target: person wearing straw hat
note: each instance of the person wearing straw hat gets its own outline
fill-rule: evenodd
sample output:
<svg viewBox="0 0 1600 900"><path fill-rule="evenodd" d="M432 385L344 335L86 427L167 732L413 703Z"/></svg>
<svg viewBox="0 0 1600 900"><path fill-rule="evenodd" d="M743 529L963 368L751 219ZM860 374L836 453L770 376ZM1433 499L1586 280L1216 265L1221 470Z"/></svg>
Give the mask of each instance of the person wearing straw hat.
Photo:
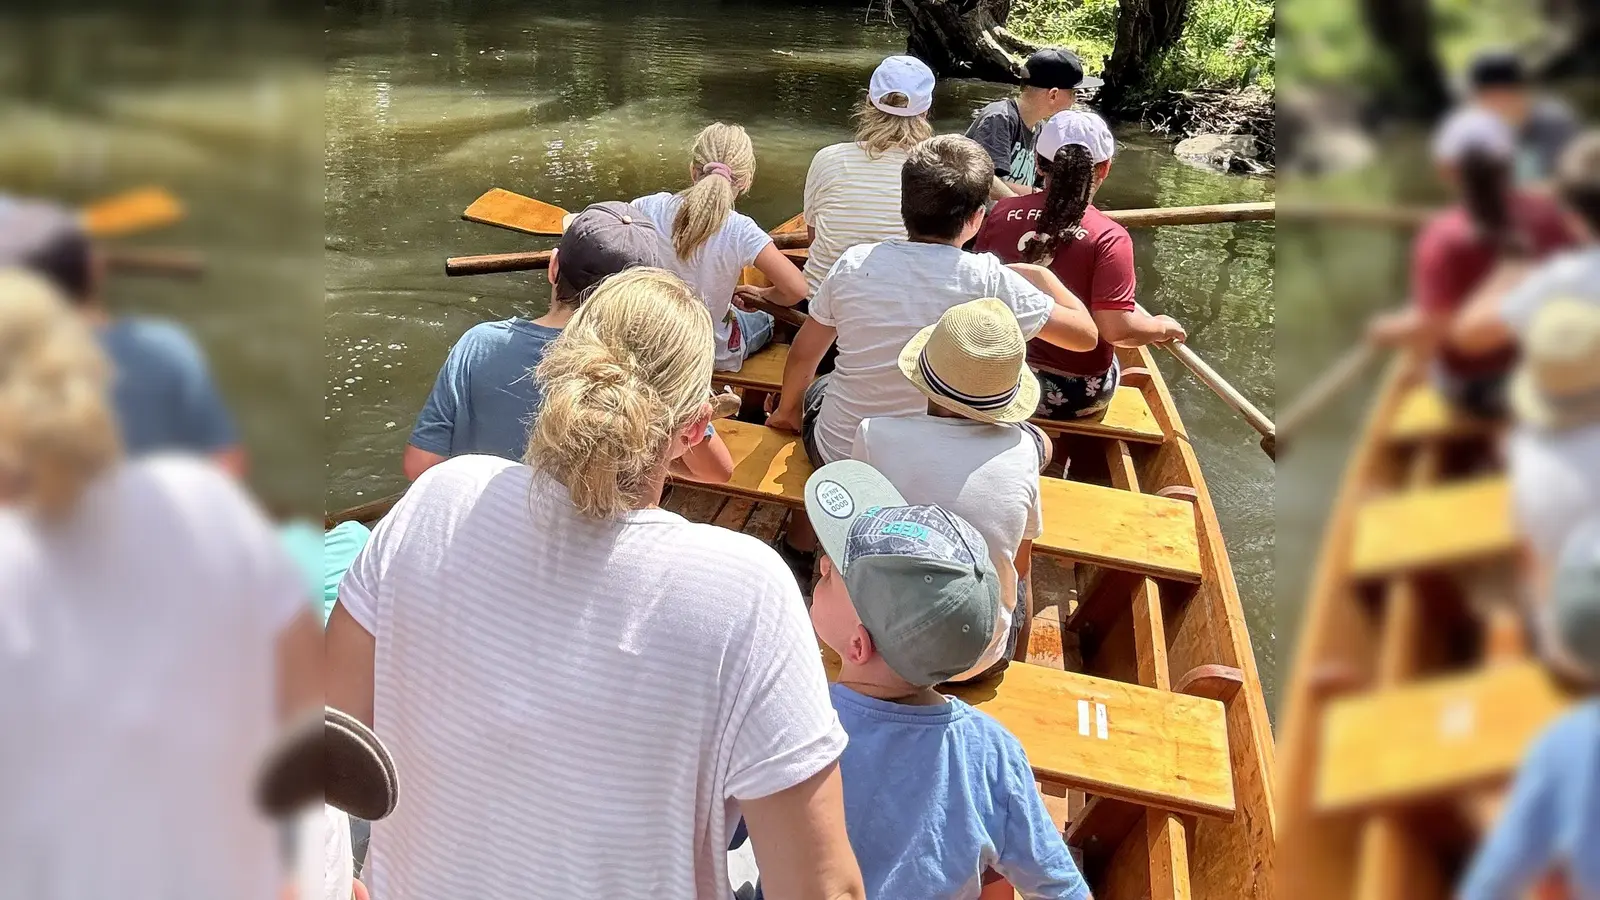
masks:
<svg viewBox="0 0 1600 900"><path fill-rule="evenodd" d="M956 305L906 343L899 360L900 372L928 398L926 417L864 419L857 428L852 456L879 469L910 503L938 505L968 520L985 538L995 570L1001 574L1001 605L992 637L978 661L953 679L958 681L992 674L1026 653L1026 631L1030 613L1026 600L1032 541L1043 532L1038 473L1051 454L1048 438L1027 422L1039 400L1040 384L1026 364L1027 345L1013 312L998 299L987 298Z"/></svg>
<svg viewBox="0 0 1600 900"><path fill-rule="evenodd" d="M1548 727L1525 756L1500 817L1474 857L1458 894L1464 900L1501 900L1533 895L1529 888L1538 888L1540 897L1600 898L1600 735L1600 625L1600 514L1597 510L1575 529L1562 550L1549 599L1547 660L1558 675L1588 688L1587 696Z"/></svg>
<svg viewBox="0 0 1600 900"><path fill-rule="evenodd" d="M812 236L804 272L810 297L814 293L840 255L851 246L907 237L901 214L901 170L912 147L934 134L928 116L933 100L935 75L924 62L904 55L887 57L874 69L866 94L853 113L857 129L852 140L827 146L817 152L808 170L804 190L803 217ZM740 289L743 296L760 296L772 302L793 305L775 290L749 287Z"/></svg>
<svg viewBox="0 0 1600 900"><path fill-rule="evenodd" d="M1510 398L1518 422L1509 440L1509 469L1513 504L1518 524L1532 553L1536 583L1545 581L1555 554L1580 519L1600 509L1600 305L1576 299L1551 300L1534 318L1522 347L1522 358L1511 379Z"/></svg>

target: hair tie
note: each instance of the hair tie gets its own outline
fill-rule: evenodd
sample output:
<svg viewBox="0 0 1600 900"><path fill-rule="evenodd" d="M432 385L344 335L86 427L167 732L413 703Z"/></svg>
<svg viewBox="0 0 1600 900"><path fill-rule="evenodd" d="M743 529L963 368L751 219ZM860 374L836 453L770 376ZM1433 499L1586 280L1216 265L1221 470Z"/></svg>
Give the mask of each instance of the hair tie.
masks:
<svg viewBox="0 0 1600 900"><path fill-rule="evenodd" d="M733 172L729 166L721 162L710 162L701 167L702 178L708 175L718 175L725 178L731 183L735 181Z"/></svg>

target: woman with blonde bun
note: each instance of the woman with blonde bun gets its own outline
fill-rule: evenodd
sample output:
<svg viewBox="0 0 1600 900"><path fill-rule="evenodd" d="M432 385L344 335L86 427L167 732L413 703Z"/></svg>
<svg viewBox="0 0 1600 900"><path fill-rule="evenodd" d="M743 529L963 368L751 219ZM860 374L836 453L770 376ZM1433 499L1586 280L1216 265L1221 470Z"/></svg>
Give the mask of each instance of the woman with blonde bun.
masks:
<svg viewBox="0 0 1600 900"><path fill-rule="evenodd" d="M537 884L542 896L726 898L726 845L743 815L767 890L773 896L861 898L861 879L845 831L837 761L844 744L798 587L775 551L751 536L686 520L658 507L671 464L705 438L714 354L713 325L705 306L683 280L661 269L633 268L604 282L551 345L537 372L545 397L523 463L468 454L429 468L379 526L341 585L328 632L329 703L367 721L390 748L407 787L393 815L374 826L367 879L374 896L514 896Z"/></svg>
<svg viewBox="0 0 1600 900"><path fill-rule="evenodd" d="M308 591L272 528L233 480L208 458L170 455L124 459L109 390L111 369L90 327L47 281L18 269L0 269L0 723L0 872L22 895L61 898L275 897L282 883L276 832L252 807L253 767L281 723L321 703L321 638Z"/></svg>

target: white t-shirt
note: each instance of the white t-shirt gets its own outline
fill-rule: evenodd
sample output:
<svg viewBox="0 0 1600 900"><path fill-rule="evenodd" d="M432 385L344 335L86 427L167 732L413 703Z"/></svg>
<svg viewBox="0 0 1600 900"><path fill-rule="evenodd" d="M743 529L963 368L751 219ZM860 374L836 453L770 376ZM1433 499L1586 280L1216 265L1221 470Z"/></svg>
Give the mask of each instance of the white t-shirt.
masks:
<svg viewBox="0 0 1600 900"><path fill-rule="evenodd" d="M1500 309L1501 317L1519 338L1525 337L1539 311L1552 300L1568 299L1600 304L1600 247L1588 246L1554 256L1531 271L1503 300Z"/></svg>
<svg viewBox="0 0 1600 900"><path fill-rule="evenodd" d="M13 509L0 514L0 777L0 895L34 900L276 898L283 882L276 831L253 807L253 779L276 730L275 641L294 616L310 610L306 584L268 523L234 482L205 462L177 457L151 457L119 465L92 484L68 522L42 527Z"/></svg>
<svg viewBox="0 0 1600 900"><path fill-rule="evenodd" d="M811 301L810 313L818 322L837 328L838 355L816 427L816 444L826 463L849 458L857 426L864 418L918 416L926 411L927 398L900 372L898 361L903 347L920 330L935 323L950 307L979 298L999 298L1016 313L1024 337L1036 336L1048 320L1054 301L989 254L970 254L950 245L895 240L851 247L840 258Z"/></svg>
<svg viewBox="0 0 1600 900"><path fill-rule="evenodd" d="M367 882L377 898L486 897L727 898L726 847L738 818L737 800L768 796L810 778L839 756L847 740L831 705L816 642L794 578L773 550L754 538L656 509L634 511L613 522L590 521L574 508L565 487L525 466L491 456L456 457L425 472L378 527L340 585L339 602L376 639L374 728L392 752L404 785L394 814L374 825Z"/></svg>
<svg viewBox="0 0 1600 900"><path fill-rule="evenodd" d="M759 253L774 241L752 218L735 211L730 213L720 230L710 237L689 261L679 259L672 245L672 225L682 201L676 195L663 192L633 200L632 204L650 218L663 239L663 254L675 272L687 282L706 303L714 322L717 343L715 367L718 371L734 371L741 367L745 354L731 350L729 345L733 327L734 313L731 300L744 268L753 264Z"/></svg>
<svg viewBox="0 0 1600 900"><path fill-rule="evenodd" d="M1553 566L1567 538L1580 522L1600 509L1600 423L1563 432L1545 432L1523 427L1515 428L1510 437L1508 459L1513 505L1520 530L1543 567Z"/></svg>
<svg viewBox="0 0 1600 900"><path fill-rule="evenodd" d="M844 250L856 245L907 237L901 211L901 173L908 154L903 150L891 150L874 159L856 142L846 142L825 147L815 155L807 175L804 191L804 219L816 231L804 272L812 296Z"/></svg>
<svg viewBox="0 0 1600 900"><path fill-rule="evenodd" d="M1034 438L1020 427L925 415L921 417L868 419L861 421L853 444L853 457L877 468L910 504L937 505L969 521L985 539L1002 587L1002 609L994 640L974 667L954 680L976 676L1002 657L1017 603L1016 552L1023 541L1037 538L1044 532L1039 488L1040 448Z"/></svg>

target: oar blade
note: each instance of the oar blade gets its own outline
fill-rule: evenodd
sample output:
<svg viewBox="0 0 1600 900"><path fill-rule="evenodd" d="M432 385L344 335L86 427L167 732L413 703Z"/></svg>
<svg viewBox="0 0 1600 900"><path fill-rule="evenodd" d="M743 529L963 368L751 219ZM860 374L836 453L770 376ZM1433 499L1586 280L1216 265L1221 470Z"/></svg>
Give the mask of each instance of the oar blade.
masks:
<svg viewBox="0 0 1600 900"><path fill-rule="evenodd" d="M462 214L463 219L535 235L558 235L562 233L566 210L547 203L502 189L494 188L479 197Z"/></svg>
<svg viewBox="0 0 1600 900"><path fill-rule="evenodd" d="M132 191L92 204L83 211L82 219L85 230L94 238L117 237L168 226L182 219L185 214L184 207L178 199L165 189L156 186Z"/></svg>

